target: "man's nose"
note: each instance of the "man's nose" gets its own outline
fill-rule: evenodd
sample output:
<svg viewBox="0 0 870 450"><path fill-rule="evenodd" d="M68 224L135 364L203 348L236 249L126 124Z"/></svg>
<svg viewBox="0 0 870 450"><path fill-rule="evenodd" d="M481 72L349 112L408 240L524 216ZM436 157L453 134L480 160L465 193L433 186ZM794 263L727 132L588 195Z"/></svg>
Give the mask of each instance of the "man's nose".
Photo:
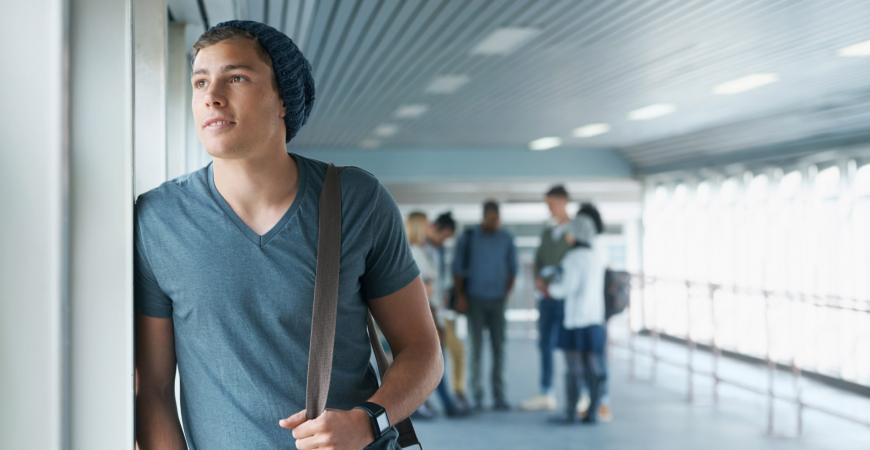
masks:
<svg viewBox="0 0 870 450"><path fill-rule="evenodd" d="M206 94L204 99L206 107L221 107L226 106L226 100L219 88L213 85L212 85L207 88Z"/></svg>

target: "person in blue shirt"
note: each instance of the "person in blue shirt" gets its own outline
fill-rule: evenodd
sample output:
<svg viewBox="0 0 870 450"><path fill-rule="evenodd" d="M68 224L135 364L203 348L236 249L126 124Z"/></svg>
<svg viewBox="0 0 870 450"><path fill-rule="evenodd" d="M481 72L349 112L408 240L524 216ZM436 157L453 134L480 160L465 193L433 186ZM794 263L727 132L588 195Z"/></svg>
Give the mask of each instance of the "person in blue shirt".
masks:
<svg viewBox="0 0 870 450"><path fill-rule="evenodd" d="M192 106L198 137L214 161L204 168L165 183L139 197L134 210L134 296L136 311L136 437L140 449L189 450L321 448L360 450L381 437L394 440L384 427L373 426L369 402L379 405L377 416L395 424L411 414L432 392L443 374L441 351L418 268L411 256L398 207L385 188L369 173L353 167L341 171L341 215L340 270L333 364L325 414L307 421L304 409L318 243L319 198L328 164L287 152L286 145L300 129L314 104L314 88L309 65L289 37L265 24L234 20L208 29L193 46ZM394 352L394 363L380 384L370 363L371 349L365 325L370 310ZM180 376L181 422L178 418L175 395L176 365Z"/></svg>
<svg viewBox="0 0 870 450"><path fill-rule="evenodd" d="M506 325L505 310L508 296L513 286L517 270L517 257L513 234L501 228L499 206L495 201L489 200L483 204L483 220L480 225L466 229L458 240L453 262L454 285L457 293L457 311L467 312L471 345L471 383L476 409L483 409L483 391L481 373L482 341L484 329L489 331L492 354L492 382L493 408L498 411L510 410L510 406L505 396L504 375L504 353Z"/></svg>

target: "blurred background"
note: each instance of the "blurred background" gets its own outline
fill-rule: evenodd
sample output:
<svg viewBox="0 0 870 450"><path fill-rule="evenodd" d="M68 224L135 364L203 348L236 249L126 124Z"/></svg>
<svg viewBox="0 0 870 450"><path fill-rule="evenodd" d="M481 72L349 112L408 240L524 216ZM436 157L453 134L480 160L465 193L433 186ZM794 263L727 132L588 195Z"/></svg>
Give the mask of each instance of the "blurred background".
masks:
<svg viewBox="0 0 870 450"><path fill-rule="evenodd" d="M862 0L223 0L3 0L3 63L0 185L3 202L0 325L0 447L7 449L113 449L133 447L132 214L134 196L210 162L196 137L190 109L191 45L207 27L232 18L268 22L294 39L313 66L318 95L311 118L287 150L313 158L367 169L385 184L405 214L423 210L430 218L451 211L460 230L479 223L486 198L500 202L502 225L515 236L520 272L508 304L508 397L515 405L535 393L539 377L533 259L550 214L543 196L553 184L567 187L571 216L582 202L594 202L602 212L609 267L632 273L630 308L608 322L612 421L593 428L553 427L542 412L485 412L460 419L436 418L418 421L418 433L426 449L555 448L870 448L870 1Z"/></svg>

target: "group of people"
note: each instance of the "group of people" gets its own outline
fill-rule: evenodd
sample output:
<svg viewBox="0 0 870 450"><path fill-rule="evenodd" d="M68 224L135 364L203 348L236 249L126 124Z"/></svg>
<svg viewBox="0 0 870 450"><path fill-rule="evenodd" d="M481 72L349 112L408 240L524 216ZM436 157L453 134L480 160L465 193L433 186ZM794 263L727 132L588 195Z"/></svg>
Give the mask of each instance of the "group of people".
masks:
<svg viewBox="0 0 870 450"><path fill-rule="evenodd" d="M483 205L483 221L478 225L466 227L457 238L452 259L449 263L444 243L456 234L457 225L449 212L441 214L431 223L421 211L411 212L406 219L406 230L412 255L418 266L427 291L431 309L449 365L436 391L446 417L462 417L484 409L484 389L481 363L484 333L488 331L492 365L490 378L493 411L506 411L512 409L506 395L504 377L507 301L517 275L517 252L512 233L502 228L498 203L489 199ZM609 421L612 417L607 397L606 339L604 289L606 260L596 238L604 229L602 217L593 204L583 203L574 219L568 216L567 206L570 199L566 188L557 184L544 195L553 220L543 230L534 263L535 288L539 313L538 324L541 372L540 393L519 405L523 411L556 411L557 403L553 388L554 368L553 356L557 347L563 351L566 365L564 406L565 413L552 418L552 422L563 423ZM471 402L465 394L465 346L457 334L456 322L460 315L466 315L471 349ZM420 419L435 416L428 401L414 415Z"/></svg>

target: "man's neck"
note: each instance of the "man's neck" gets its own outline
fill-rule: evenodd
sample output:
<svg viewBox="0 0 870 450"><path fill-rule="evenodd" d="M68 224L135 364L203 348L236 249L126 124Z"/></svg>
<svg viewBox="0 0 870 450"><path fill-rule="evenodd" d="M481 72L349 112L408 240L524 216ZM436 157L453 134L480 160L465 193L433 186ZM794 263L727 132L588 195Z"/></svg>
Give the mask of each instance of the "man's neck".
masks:
<svg viewBox="0 0 870 450"><path fill-rule="evenodd" d="M227 159L215 158L213 166L215 185L220 193L234 209L240 209L242 213L255 213L259 210L285 206L292 202L296 195L298 176L298 169L294 159L284 151L276 151L262 157L237 159Z"/></svg>
<svg viewBox="0 0 870 450"><path fill-rule="evenodd" d="M565 224L571 221L567 214L563 214L565 215L554 216L553 219L554 220L556 224L561 225Z"/></svg>

